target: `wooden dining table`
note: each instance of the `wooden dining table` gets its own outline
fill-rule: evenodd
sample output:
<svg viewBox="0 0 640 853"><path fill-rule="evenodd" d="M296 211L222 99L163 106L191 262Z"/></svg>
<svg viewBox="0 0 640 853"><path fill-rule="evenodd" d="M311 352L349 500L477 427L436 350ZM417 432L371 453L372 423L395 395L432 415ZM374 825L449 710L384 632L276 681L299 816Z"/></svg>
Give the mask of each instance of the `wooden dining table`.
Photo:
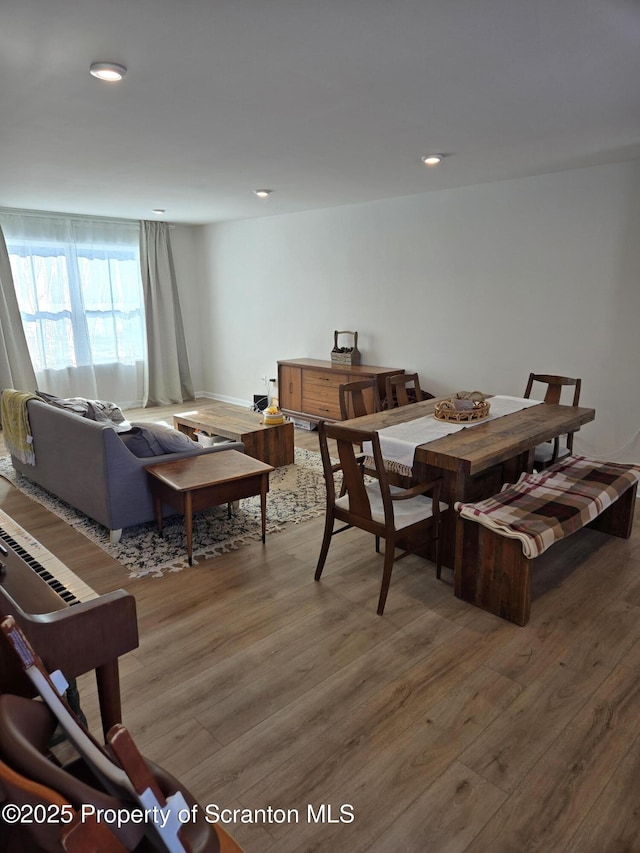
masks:
<svg viewBox="0 0 640 853"><path fill-rule="evenodd" d="M472 502L482 500L500 491L504 483L515 483L522 472L532 472L535 447L560 435L575 431L595 419L595 409L542 403L480 423L417 446L414 455L413 480L424 481L442 478L442 500L451 507L443 516L442 545L442 564L454 570L454 590L457 597L472 601L475 594L475 578L471 577L473 561L465 559L462 521L453 509L456 501ZM451 395L344 421L343 426L375 431L432 414L439 399L449 399Z"/></svg>

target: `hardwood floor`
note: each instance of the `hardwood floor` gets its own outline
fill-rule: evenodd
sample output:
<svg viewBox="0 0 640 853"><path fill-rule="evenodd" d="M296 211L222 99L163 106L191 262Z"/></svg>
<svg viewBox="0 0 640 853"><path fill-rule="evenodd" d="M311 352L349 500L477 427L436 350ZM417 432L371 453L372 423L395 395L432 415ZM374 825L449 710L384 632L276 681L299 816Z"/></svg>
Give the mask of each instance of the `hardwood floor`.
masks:
<svg viewBox="0 0 640 853"><path fill-rule="evenodd" d="M137 597L141 644L121 662L124 720L144 753L176 774L205 806L248 810L226 827L249 853L347 853L543 851L547 853L605 853L640 849L640 531L624 542L587 529L556 546L537 574L531 622L521 629L455 599L450 571L437 582L434 565L412 556L395 565L384 617L375 615L382 565L370 535L351 530L334 539L321 584L313 581L324 519L291 526L267 539L169 576L134 580L101 550L0 480L0 505L100 593L124 586ZM94 684L88 675L81 680L83 703L95 731L99 731ZM132 420L161 420L188 407L127 412ZM317 450L317 434L296 429L297 445Z"/></svg>

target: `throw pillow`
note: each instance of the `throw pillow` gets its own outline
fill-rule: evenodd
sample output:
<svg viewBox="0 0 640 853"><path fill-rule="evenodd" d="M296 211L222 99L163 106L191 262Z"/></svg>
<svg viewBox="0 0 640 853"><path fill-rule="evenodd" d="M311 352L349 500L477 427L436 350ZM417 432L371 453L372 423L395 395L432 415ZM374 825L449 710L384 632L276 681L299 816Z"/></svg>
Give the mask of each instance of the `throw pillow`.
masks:
<svg viewBox="0 0 640 853"><path fill-rule="evenodd" d="M198 451L199 445L184 434L169 427L157 424L140 422L134 422L130 431L125 433L119 433L122 439L133 454L139 457L147 457L187 451Z"/></svg>
<svg viewBox="0 0 640 853"><path fill-rule="evenodd" d="M151 457L164 454L162 447L152 434L145 429L138 426L133 426L129 432L119 433L120 437L131 453L140 458Z"/></svg>

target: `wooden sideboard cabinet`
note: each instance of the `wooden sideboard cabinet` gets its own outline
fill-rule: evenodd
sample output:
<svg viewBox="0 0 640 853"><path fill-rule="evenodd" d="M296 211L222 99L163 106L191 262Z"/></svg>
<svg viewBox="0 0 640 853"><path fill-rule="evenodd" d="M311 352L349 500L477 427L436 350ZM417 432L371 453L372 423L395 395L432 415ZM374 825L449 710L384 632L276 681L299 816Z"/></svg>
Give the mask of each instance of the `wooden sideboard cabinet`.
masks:
<svg viewBox="0 0 640 853"><path fill-rule="evenodd" d="M405 372L403 369L361 365L341 365L328 361L312 359L297 359L278 361L278 389L280 406L283 412L291 417L313 422L323 419L341 420L338 386L348 382L372 378L376 378L381 400L385 399L385 380L387 376Z"/></svg>

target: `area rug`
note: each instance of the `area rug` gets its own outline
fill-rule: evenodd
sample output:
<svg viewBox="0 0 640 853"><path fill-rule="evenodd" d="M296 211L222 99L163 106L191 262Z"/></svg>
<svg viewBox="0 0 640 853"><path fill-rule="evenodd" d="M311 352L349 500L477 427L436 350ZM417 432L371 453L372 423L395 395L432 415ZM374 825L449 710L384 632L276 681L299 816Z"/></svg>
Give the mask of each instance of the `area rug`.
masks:
<svg viewBox="0 0 640 853"><path fill-rule="evenodd" d="M0 460L0 474L26 495L41 504L108 553L128 570L132 578L151 576L161 577L163 573L179 571L188 567L184 521L183 516L171 516L164 521L162 538L158 534L155 521L124 529L120 543L110 543L107 529L23 477L17 477L9 457L4 455ZM273 535L289 524L297 524L325 513L325 491L320 454L295 448L295 464L276 469L270 476L270 489L267 499L267 535ZM193 520L193 564L236 549L261 538L260 496L241 500L239 506L229 519L226 505L195 514Z"/></svg>

